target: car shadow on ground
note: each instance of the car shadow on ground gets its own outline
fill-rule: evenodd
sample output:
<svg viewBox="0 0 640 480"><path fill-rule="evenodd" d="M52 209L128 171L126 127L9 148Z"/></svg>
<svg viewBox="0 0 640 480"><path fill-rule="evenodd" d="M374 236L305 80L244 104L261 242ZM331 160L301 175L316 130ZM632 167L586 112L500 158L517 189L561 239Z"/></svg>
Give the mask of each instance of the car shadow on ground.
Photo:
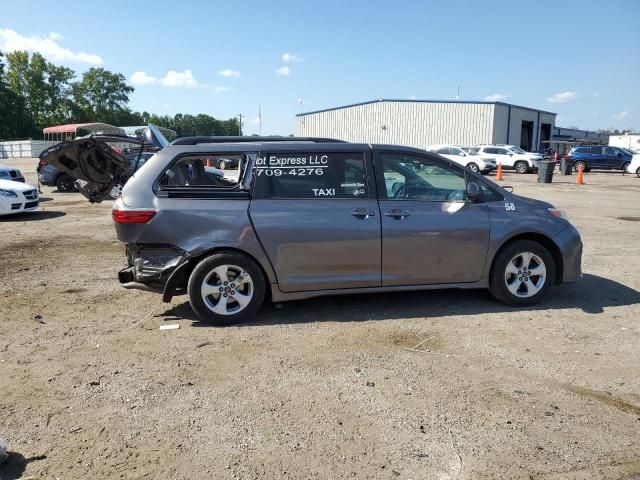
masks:
<svg viewBox="0 0 640 480"><path fill-rule="evenodd" d="M37 221L46 220L61 217L66 215L66 213L61 211L49 211L39 210L41 211L26 212L0 217L0 222L14 222Z"/></svg>
<svg viewBox="0 0 640 480"><path fill-rule="evenodd" d="M605 307L632 305L640 303L640 292L615 281L595 275L586 274L579 282L555 287L540 304L528 307L510 307L496 301L487 290L440 290L342 295L274 304L266 302L254 320L241 325L290 324L321 321L346 322L426 317L433 318L440 317L523 311L535 312L562 309L579 309L588 314L598 314L603 312ZM166 320L174 320L185 319L194 321L193 326L197 327L210 325L199 320L186 301L162 313Z"/></svg>
<svg viewBox="0 0 640 480"><path fill-rule="evenodd" d="M21 478L28 464L34 461L46 459L45 455L38 456L29 458L25 458L22 454L15 452L9 452L7 457L4 462L0 466L0 479L4 479L11 480Z"/></svg>

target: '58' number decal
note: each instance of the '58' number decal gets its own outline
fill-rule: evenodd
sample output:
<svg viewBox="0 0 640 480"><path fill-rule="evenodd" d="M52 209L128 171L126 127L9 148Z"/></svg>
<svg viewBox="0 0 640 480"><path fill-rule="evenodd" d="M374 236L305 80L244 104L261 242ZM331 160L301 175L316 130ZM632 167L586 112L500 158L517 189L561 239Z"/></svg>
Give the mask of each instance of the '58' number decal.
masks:
<svg viewBox="0 0 640 480"><path fill-rule="evenodd" d="M515 211L516 209L514 203L505 203L504 206L506 211Z"/></svg>

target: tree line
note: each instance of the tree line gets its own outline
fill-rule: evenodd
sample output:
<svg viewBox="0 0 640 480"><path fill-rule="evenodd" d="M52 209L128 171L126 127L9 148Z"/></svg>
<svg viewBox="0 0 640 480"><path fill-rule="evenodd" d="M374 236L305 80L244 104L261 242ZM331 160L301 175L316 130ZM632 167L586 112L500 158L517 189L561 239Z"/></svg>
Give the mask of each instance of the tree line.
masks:
<svg viewBox="0 0 640 480"><path fill-rule="evenodd" d="M0 139L37 138L42 137L42 129L47 126L71 123L101 122L117 126L153 124L175 130L178 136L203 135L236 135L240 133L238 119L219 120L206 114L177 114L173 116L132 111L127 105L134 88L128 85L124 76L104 69L92 67L77 78L76 72L68 67L54 65L38 53L29 54L25 51L15 51L4 55L0 51Z"/></svg>

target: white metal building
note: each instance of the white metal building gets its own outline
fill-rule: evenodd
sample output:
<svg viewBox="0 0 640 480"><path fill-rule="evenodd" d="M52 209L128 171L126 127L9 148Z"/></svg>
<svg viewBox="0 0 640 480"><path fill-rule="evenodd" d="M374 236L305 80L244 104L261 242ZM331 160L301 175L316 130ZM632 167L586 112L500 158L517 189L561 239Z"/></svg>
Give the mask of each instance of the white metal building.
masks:
<svg viewBox="0 0 640 480"><path fill-rule="evenodd" d="M351 142L397 144L423 148L436 144L448 144L471 145L486 143L493 144L514 144L528 151L538 150L544 141L550 141L555 121L555 113L499 102L444 100L380 100L305 113L297 115L297 136L334 138Z"/></svg>
<svg viewBox="0 0 640 480"><path fill-rule="evenodd" d="M623 135L609 136L609 145L614 146L625 148L631 148L640 151L640 134L627 134Z"/></svg>

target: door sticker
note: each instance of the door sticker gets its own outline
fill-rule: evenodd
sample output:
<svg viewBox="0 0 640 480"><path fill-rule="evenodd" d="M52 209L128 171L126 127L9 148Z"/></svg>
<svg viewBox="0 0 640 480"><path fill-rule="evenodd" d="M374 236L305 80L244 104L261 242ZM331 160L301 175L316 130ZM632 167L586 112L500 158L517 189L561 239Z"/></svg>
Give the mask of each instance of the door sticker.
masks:
<svg viewBox="0 0 640 480"><path fill-rule="evenodd" d="M508 211L515 211L516 209L514 203L505 203L505 210Z"/></svg>

